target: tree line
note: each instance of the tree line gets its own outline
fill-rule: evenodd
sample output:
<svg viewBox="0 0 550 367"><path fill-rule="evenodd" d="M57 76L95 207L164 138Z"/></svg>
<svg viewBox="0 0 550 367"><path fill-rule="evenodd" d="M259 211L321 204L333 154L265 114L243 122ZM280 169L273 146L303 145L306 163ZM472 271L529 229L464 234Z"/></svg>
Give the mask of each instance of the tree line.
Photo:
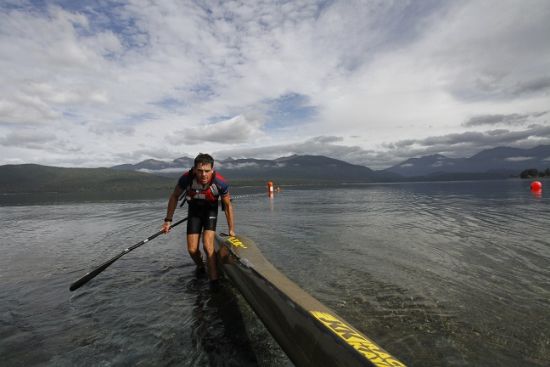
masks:
<svg viewBox="0 0 550 367"><path fill-rule="evenodd" d="M538 169L534 168L530 168L521 172L520 177L523 178L535 178L550 177L550 168L546 168L546 170L542 171L544 170L539 171Z"/></svg>

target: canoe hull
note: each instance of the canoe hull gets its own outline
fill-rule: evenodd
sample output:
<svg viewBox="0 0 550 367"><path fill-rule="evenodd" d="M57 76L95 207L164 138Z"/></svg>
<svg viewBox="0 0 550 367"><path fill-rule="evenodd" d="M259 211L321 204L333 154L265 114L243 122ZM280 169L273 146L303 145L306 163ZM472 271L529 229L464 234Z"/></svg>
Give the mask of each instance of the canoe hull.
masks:
<svg viewBox="0 0 550 367"><path fill-rule="evenodd" d="M357 330L327 307L311 296L287 278L265 259L253 241L243 236L235 237L216 235L216 246L220 268L241 293L281 347L296 366L397 366L405 366Z"/></svg>

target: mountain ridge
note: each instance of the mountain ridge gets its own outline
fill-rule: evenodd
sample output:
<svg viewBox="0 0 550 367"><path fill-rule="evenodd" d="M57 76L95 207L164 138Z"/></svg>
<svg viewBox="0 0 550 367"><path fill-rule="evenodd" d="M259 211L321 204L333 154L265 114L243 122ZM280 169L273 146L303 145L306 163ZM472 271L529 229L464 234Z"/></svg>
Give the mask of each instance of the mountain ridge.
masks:
<svg viewBox="0 0 550 367"><path fill-rule="evenodd" d="M550 145L540 145L529 149L505 147L498 147L487 149L465 158L450 158L438 153L434 154L411 158L391 167L381 170L373 170L368 167L324 156L314 155L293 155L281 157L272 160L252 158L232 158L216 161L216 168L231 171L226 175L231 178L244 179L252 179L255 175L259 178L271 174L276 177L281 176L288 179L295 175L301 175L298 169L292 169L293 166L311 171L311 178L322 178L322 174L319 170L321 166L325 166L325 176L340 175L342 179L374 181L397 181L411 179L439 179L443 177L452 178L455 174L458 180L469 176L473 179L479 176L501 178L517 175L523 170L529 168L535 168L544 169L550 166ZM193 166L193 159L188 157L181 157L171 161L145 160L133 165L122 165L111 167L115 169L135 170L172 177L181 173ZM340 169L339 173L331 167Z"/></svg>
<svg viewBox="0 0 550 367"><path fill-rule="evenodd" d="M529 168L537 168L542 169L550 167L550 145L540 145L533 148L524 149L520 148L504 147L497 147L484 150L466 158L450 158L440 154L436 154L417 158L411 158L384 170L386 172L390 172L395 173L407 178L422 176L428 177L443 174L481 174L490 173L504 177L511 175L518 175L523 170Z"/></svg>
<svg viewBox="0 0 550 367"><path fill-rule="evenodd" d="M434 180L496 179L519 175L521 171L530 168L536 168L542 171L550 166L550 145L542 145L529 149L502 147L493 148L482 151L468 158L450 158L440 154L435 154L409 159L387 169L375 171L367 167L324 156L314 155L292 155L271 160L251 158L230 158L216 162L215 167L234 184L273 181L278 184L340 182L359 183ZM123 164L107 168L74 168L54 167L31 164L0 166L0 192L4 194L31 192L97 192L104 193L139 192L145 190L160 190L164 192L173 188L174 179L192 167L194 159L187 157L180 157L170 161L149 159L133 164Z"/></svg>
<svg viewBox="0 0 550 367"><path fill-rule="evenodd" d="M320 155L292 155L273 159L241 158L237 159L231 158L215 161L215 168L229 179L238 180L276 180L285 182L314 180L319 181L326 181L377 182L385 180L393 181L399 179L397 174L375 171L367 167ZM134 165L119 165L111 168L115 169L140 171L170 177L176 177L192 167L194 159L186 157L181 157L170 161L163 161L161 165L157 162L141 161Z"/></svg>
<svg viewBox="0 0 550 367"><path fill-rule="evenodd" d="M145 190L165 190L173 186L173 181L167 178L139 172L126 172L114 170L110 168L70 168L45 166L34 164L25 164L21 165L6 165L0 166L0 192L4 194L15 193L89 193L93 192L102 193L139 192Z"/></svg>

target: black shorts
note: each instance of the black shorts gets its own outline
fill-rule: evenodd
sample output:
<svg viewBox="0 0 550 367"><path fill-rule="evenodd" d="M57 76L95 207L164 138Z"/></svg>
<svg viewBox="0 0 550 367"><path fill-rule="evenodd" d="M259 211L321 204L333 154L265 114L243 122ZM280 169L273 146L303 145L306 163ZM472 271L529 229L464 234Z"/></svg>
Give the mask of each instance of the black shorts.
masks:
<svg viewBox="0 0 550 367"><path fill-rule="evenodd" d="M208 203L200 204L190 203L189 205L187 227L187 234L200 234L204 230L208 230L215 231L216 229L218 210L218 205L213 205Z"/></svg>

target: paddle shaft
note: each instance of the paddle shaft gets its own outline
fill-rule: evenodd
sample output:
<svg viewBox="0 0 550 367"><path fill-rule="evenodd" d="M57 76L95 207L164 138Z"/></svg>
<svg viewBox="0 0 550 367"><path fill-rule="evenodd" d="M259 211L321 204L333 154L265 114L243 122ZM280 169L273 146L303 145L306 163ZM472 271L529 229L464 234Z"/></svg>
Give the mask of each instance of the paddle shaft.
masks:
<svg viewBox="0 0 550 367"><path fill-rule="evenodd" d="M165 232L161 230L142 241L124 250L120 253L96 268L88 273L78 280L71 284L70 291L74 291L82 286L98 275L120 258L124 255L148 242L154 239ZM187 220L187 217L174 223L170 227L170 229L173 228Z"/></svg>

